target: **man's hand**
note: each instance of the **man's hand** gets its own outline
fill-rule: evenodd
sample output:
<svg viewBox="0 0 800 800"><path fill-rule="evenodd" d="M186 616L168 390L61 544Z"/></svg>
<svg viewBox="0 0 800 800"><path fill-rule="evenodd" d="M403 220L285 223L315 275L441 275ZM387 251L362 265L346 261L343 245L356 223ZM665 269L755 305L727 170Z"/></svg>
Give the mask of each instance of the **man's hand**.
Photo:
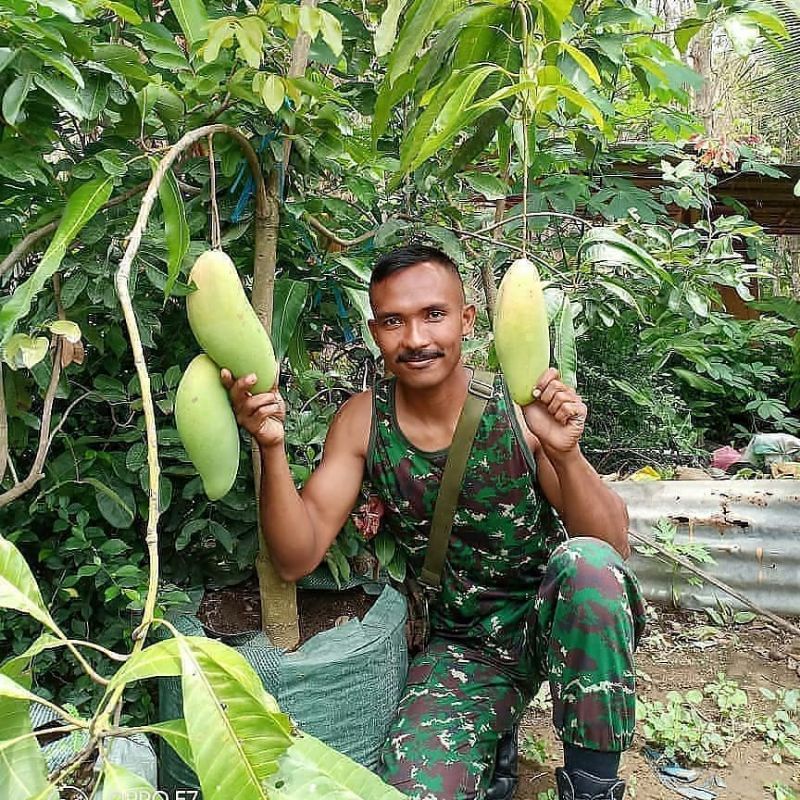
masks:
<svg viewBox="0 0 800 800"><path fill-rule="evenodd" d="M556 456L568 454L576 449L583 432L587 415L587 408L577 393L559 380L559 373L550 367L541 377L534 392L535 400L522 408L525 421L532 434L536 437L547 453Z"/></svg>
<svg viewBox="0 0 800 800"><path fill-rule="evenodd" d="M221 369L221 381L228 391L237 422L253 436L260 448L282 446L284 439L285 404L275 385L270 392L253 395L250 390L257 380L256 376L251 374L235 381L229 370Z"/></svg>

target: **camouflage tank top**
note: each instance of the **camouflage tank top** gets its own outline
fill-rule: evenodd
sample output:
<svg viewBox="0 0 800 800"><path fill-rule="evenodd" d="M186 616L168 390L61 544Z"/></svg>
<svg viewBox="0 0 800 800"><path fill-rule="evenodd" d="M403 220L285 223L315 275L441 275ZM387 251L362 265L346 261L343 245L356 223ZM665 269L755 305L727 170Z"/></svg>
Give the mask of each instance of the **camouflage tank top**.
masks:
<svg viewBox="0 0 800 800"><path fill-rule="evenodd" d="M523 618L529 613L551 552L566 538L563 525L537 485L535 460L525 442L503 379L496 375L493 394L483 413L466 467L439 591L431 607L432 632L480 647L489 656L506 663L514 663L523 651ZM378 379L373 389L373 416L366 468L369 481L385 506L382 524L405 554L408 566L416 576L421 571L437 494L448 451L423 452L408 441L398 425L395 406L395 378Z"/></svg>

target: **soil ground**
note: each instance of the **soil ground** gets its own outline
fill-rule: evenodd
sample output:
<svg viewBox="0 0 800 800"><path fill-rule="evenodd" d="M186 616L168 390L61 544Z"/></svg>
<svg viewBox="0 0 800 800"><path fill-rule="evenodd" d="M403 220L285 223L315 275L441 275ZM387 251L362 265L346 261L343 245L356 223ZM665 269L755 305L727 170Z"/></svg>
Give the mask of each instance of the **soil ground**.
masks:
<svg viewBox="0 0 800 800"><path fill-rule="evenodd" d="M651 624L637 654L637 673L639 677L639 695L649 700L663 700L670 689L685 692L691 689L701 689L722 673L730 680L734 680L748 693L748 707L769 714L776 706L761 697L759 686L773 690L800 687L800 639L758 622L727 628L712 628L704 613L652 610ZM776 796L765 788L778 782L791 787L800 798L800 764L788 762L779 765L772 762L773 749L767 751L762 741L751 736L731 749L725 756L725 766L712 765L695 767L702 775L693 786L711 786L719 800L765 800ZM553 772L562 762L561 746L553 733L547 704L538 703L527 711L520 732L521 745L527 737L540 740L548 754L544 764L522 757L520 784L515 796L516 800L549 800L547 792L554 786ZM620 772L630 788L627 796L639 800L679 800L679 795L661 784L641 751L644 744L640 730L633 747L623 755Z"/></svg>

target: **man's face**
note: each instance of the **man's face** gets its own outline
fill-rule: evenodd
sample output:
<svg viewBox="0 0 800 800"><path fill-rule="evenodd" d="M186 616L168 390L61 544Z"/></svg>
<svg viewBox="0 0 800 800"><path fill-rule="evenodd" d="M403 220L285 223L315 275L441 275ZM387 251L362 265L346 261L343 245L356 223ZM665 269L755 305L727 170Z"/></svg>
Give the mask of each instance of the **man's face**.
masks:
<svg viewBox="0 0 800 800"><path fill-rule="evenodd" d="M413 387L426 388L437 385L450 375L460 361L462 337L472 331L475 317L475 307L464 303L462 286L459 278L444 266L431 262L420 263L394 273L371 289L371 301L374 317L370 322L370 328L389 369L403 383Z"/></svg>

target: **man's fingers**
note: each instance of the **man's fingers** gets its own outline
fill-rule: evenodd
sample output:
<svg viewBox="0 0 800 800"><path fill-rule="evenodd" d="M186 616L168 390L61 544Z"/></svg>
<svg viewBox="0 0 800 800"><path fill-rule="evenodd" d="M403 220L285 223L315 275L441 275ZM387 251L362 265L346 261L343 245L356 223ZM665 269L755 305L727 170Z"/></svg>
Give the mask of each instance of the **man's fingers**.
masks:
<svg viewBox="0 0 800 800"><path fill-rule="evenodd" d="M546 370L540 377L536 384L534 392L534 396L537 397L541 396L552 381L559 379L559 374L557 370L551 367ZM538 394L535 393L538 389Z"/></svg>
<svg viewBox="0 0 800 800"><path fill-rule="evenodd" d="M244 416L250 416L264 409L273 414L279 412L282 408L282 398L276 393L271 392L254 395L250 395L245 398L238 404L235 407L238 413Z"/></svg>
<svg viewBox="0 0 800 800"><path fill-rule="evenodd" d="M582 425L585 421L587 416L587 408L582 402L564 402L553 415L556 420L562 424L573 423Z"/></svg>
<svg viewBox="0 0 800 800"><path fill-rule="evenodd" d="M234 384L234 380L232 375L229 370L223 368L220 372L221 381L226 389L230 391Z"/></svg>

